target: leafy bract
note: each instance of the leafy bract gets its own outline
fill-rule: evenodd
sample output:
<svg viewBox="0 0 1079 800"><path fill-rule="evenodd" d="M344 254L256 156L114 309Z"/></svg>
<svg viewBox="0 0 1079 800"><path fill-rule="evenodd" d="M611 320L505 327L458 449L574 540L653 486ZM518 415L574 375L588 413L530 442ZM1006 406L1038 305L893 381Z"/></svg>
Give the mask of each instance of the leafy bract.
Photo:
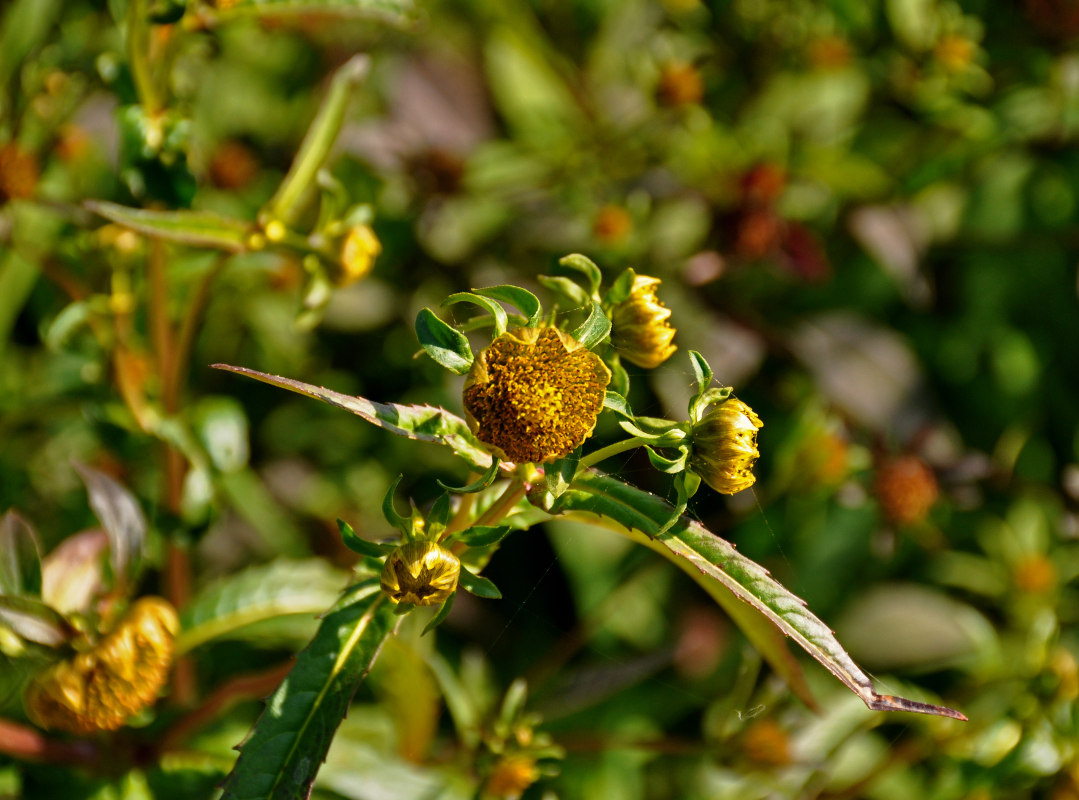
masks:
<svg viewBox="0 0 1079 800"><path fill-rule="evenodd" d="M393 605L381 592L377 580L366 580L352 588L323 620L313 640L298 656L295 665L267 702L267 706L240 749L239 759L224 785L223 800L296 800L309 797L312 785L338 727L358 686L369 672L382 645L395 628Z"/></svg>
<svg viewBox="0 0 1079 800"><path fill-rule="evenodd" d="M115 579L122 582L134 580L138 575L147 533L147 522L144 514L131 492L108 475L83 464L75 463L75 468L86 486L90 505L108 536L110 565Z"/></svg>
<svg viewBox="0 0 1079 800"><path fill-rule="evenodd" d="M8 511L0 520L0 595L20 595L39 596L41 592L42 576L41 556L36 535L29 523L13 511Z"/></svg>

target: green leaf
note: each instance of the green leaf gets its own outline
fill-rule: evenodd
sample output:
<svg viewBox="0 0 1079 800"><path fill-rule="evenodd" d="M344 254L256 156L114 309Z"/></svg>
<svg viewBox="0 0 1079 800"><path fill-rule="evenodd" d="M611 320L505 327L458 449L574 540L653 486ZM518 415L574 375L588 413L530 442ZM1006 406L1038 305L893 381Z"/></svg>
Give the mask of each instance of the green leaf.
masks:
<svg viewBox="0 0 1079 800"><path fill-rule="evenodd" d="M701 583L729 611L745 603L784 634L794 640L858 696L870 709L918 712L966 720L965 716L953 709L877 693L871 680L851 659L827 625L808 611L803 601L774 580L764 568L739 553L732 544L715 535L696 522L680 517L661 538L653 539L670 517L673 509L663 500L608 476L589 470L578 476L573 485L559 500L561 512L576 512L598 524L610 527L664 555ZM774 645L761 651L779 671L790 679L794 673L789 663L776 657ZM748 626L744 629L756 644L761 637L759 626ZM740 624L745 617L733 611L734 620Z"/></svg>
<svg viewBox="0 0 1079 800"><path fill-rule="evenodd" d="M542 313L541 304L536 296L530 292L522 288L510 285L500 285L473 290L477 294L507 303L521 311L526 318L525 327L535 327L540 320Z"/></svg>
<svg viewBox="0 0 1079 800"><path fill-rule="evenodd" d="M579 447L568 455L551 463L544 468L544 478L548 493L549 501L553 501L569 486L577 469L580 460L581 448Z"/></svg>
<svg viewBox="0 0 1079 800"><path fill-rule="evenodd" d="M434 617L429 621L422 631L421 636L424 635L438 627L448 616L452 608L456 595L455 591L445 600Z"/></svg>
<svg viewBox="0 0 1079 800"><path fill-rule="evenodd" d="M611 380L608 388L616 393L625 396L629 394L630 384L629 376L626 370L622 365L620 359L616 353L611 353L607 362L612 374Z"/></svg>
<svg viewBox="0 0 1079 800"><path fill-rule="evenodd" d="M16 596L23 595L39 597L41 593L42 579L42 570L40 550L36 534L30 524L14 511L8 511L0 520L0 595Z"/></svg>
<svg viewBox="0 0 1079 800"><path fill-rule="evenodd" d="M339 17L349 19L373 19L397 26L404 26L412 22L418 15L416 4L411 0L239 0L225 8L214 9L212 19L222 22L241 17L273 18L280 17L296 17L307 14L325 17Z"/></svg>
<svg viewBox="0 0 1079 800"><path fill-rule="evenodd" d="M620 394L612 391L605 392L604 407L612 410L626 418L631 420L635 417L626 398Z"/></svg>
<svg viewBox="0 0 1079 800"><path fill-rule="evenodd" d="M62 616L43 602L27 597L0 596L0 625L4 625L23 639L50 647L58 647L67 641L71 630Z"/></svg>
<svg viewBox="0 0 1079 800"><path fill-rule="evenodd" d="M425 530L426 537L435 538L445 529L451 514L450 493L443 492L434 502L427 516Z"/></svg>
<svg viewBox="0 0 1079 800"><path fill-rule="evenodd" d="M609 306L617 305L630 297L633 285L637 275L633 269L627 268L618 277L607 292L604 298L605 304Z"/></svg>
<svg viewBox="0 0 1079 800"><path fill-rule="evenodd" d="M74 461L74 466L86 486L90 505L109 538L110 564L115 578L124 581L134 581L140 568L147 530L146 518L134 497L126 488L107 475L87 466Z"/></svg>
<svg viewBox="0 0 1079 800"><path fill-rule="evenodd" d="M602 279L602 274L598 266L589 258L581 254L570 254L560 259L558 263L564 268L583 274L588 282L588 295L593 298L598 297L598 292Z"/></svg>
<svg viewBox="0 0 1079 800"><path fill-rule="evenodd" d="M406 518L399 514L395 508L394 497L397 488L403 479L403 475L399 474L392 483L385 494L382 505L382 511L386 520L406 537L411 536L413 529L412 515Z"/></svg>
<svg viewBox="0 0 1079 800"><path fill-rule="evenodd" d="M475 437L464 420L440 408L424 406L375 403L363 398L350 396L291 379L234 366L215 364L213 368L225 370L248 377L322 401L350 412L397 435L416 440L448 446L472 468L485 471L491 467L492 457Z"/></svg>
<svg viewBox="0 0 1079 800"><path fill-rule="evenodd" d="M559 276L540 275L536 277L541 285L554 292L565 297L573 307L579 307L587 305L591 299L586 291L570 278Z"/></svg>
<svg viewBox="0 0 1079 800"><path fill-rule="evenodd" d="M644 446L649 460L653 467L657 470L664 473L671 474L682 472L685 468L686 462L688 458L688 448L683 448L680 453L679 457L675 459L669 459L658 454L650 446Z"/></svg>
<svg viewBox="0 0 1079 800"><path fill-rule="evenodd" d="M249 222L228 218L206 211L160 211L132 208L105 201L87 200L84 204L87 209L109 220L147 236L190 246L213 248L235 253L245 252L248 248L248 237L254 227Z"/></svg>
<svg viewBox="0 0 1079 800"><path fill-rule="evenodd" d="M238 638L247 626L286 616L304 615L312 617L323 612L337 601L342 587L347 582L347 573L329 566L323 559L280 559L223 577L199 591L182 612L182 632L176 641L176 652L183 653L212 640Z"/></svg>
<svg viewBox="0 0 1079 800"><path fill-rule="evenodd" d="M392 605L379 589L378 581L372 578L351 589L333 611L324 618L313 640L297 657L295 665L268 701L267 706L242 746L236 766L226 780L222 800L298 800L309 797L318 770L325 758L334 734L345 715L356 689L369 672L386 638L392 634L396 624Z"/></svg>
<svg viewBox="0 0 1079 800"><path fill-rule="evenodd" d="M468 372L474 359L467 337L443 321L426 307L418 313L415 327L418 339L429 356L442 366L461 376Z"/></svg>
<svg viewBox="0 0 1079 800"><path fill-rule="evenodd" d="M710 366L702 355L698 351L690 350L689 355L698 386L698 394L702 393L710 385L713 378L713 372Z"/></svg>
<svg viewBox="0 0 1079 800"><path fill-rule="evenodd" d="M462 566L460 571L459 586L479 597L489 599L501 599L502 596L495 584L488 579L474 574Z"/></svg>
<svg viewBox="0 0 1079 800"><path fill-rule="evenodd" d="M436 479L436 482L444 489L451 492L461 494L476 493L482 491L491 485L498 475L500 470L500 463L497 458L493 458L490 468L476 481L461 487L452 487Z"/></svg>
<svg viewBox="0 0 1079 800"><path fill-rule="evenodd" d="M372 558L379 559L390 553L395 549L395 545L373 542L362 538L355 532L351 525L341 519L337 519L337 525L344 544L352 551Z"/></svg>
<svg viewBox="0 0 1079 800"><path fill-rule="evenodd" d="M486 547L497 543L512 530L512 526L474 526L452 535L443 540L444 545L454 542L461 542L471 547Z"/></svg>
<svg viewBox="0 0 1079 800"><path fill-rule="evenodd" d="M572 336L585 347L590 349L601 343L609 335L611 328L611 322L604 312L599 303L593 302L589 316L581 326L573 332Z"/></svg>
<svg viewBox="0 0 1079 800"><path fill-rule="evenodd" d="M484 297L477 293L467 292L458 292L446 298L441 305L445 306L463 302L471 302L488 311L494 319L494 329L496 338L507 331L507 314L501 304L490 298ZM419 323L417 320L417 328Z"/></svg>

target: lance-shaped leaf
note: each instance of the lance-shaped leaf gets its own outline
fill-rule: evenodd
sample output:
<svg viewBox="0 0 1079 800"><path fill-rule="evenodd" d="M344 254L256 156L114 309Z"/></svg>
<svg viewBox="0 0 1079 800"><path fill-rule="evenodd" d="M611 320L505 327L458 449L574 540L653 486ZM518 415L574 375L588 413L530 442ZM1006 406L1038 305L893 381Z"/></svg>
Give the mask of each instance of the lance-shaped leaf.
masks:
<svg viewBox="0 0 1079 800"><path fill-rule="evenodd" d="M253 227L251 223L224 217L207 211L158 211L132 208L105 201L87 200L84 205L91 211L116 223L148 236L191 246L213 248L237 253L247 250L248 236Z"/></svg>
<svg viewBox="0 0 1079 800"><path fill-rule="evenodd" d="M712 533L698 523L681 518L664 534L653 539L669 520L672 510L665 501L611 477L589 470L578 476L573 485L559 500L557 510L579 512L599 518L602 524L615 523L615 529L666 556L690 574L700 574L699 580L728 610L736 605L720 599L726 594L730 600L738 599L765 617L784 634L794 640L874 710L907 711L944 716L962 720L967 718L954 709L878 693L869 678L851 659L827 625L809 611L803 601L774 580L764 568L737 552L732 544ZM750 627L745 633L752 638L759 634L759 629ZM735 621L740 622L744 615L734 614Z"/></svg>
<svg viewBox="0 0 1079 800"><path fill-rule="evenodd" d="M520 310L526 319L525 326L530 327L537 325L542 313L542 309L538 298L530 292L522 288L510 285L500 285L473 290L477 294L507 303Z"/></svg>
<svg viewBox="0 0 1079 800"><path fill-rule="evenodd" d="M351 412L371 423L398 435L417 440L448 446L472 468L485 472L491 466L492 458L471 432L464 420L439 407L377 403L360 397L350 396L310 384L249 369L215 363L214 368L230 371L319 400Z"/></svg>
<svg viewBox="0 0 1079 800"><path fill-rule="evenodd" d="M313 783L338 726L345 715L356 689L369 672L386 638L393 633L396 623L393 606L381 591L377 580L368 580L354 586L323 620L313 640L297 657L294 667L269 699L266 707L240 749L239 759L224 785L223 800L298 800L309 797Z"/></svg>
<svg viewBox="0 0 1079 800"><path fill-rule="evenodd" d="M344 544L352 551L368 557L378 559L390 553L395 549L395 545L379 543L361 538L348 523L341 519L337 519L338 528Z"/></svg>
<svg viewBox="0 0 1079 800"><path fill-rule="evenodd" d="M8 511L0 520L0 595L15 596L19 595L40 596L42 581L42 569L40 551L36 535L29 523L13 511Z"/></svg>
<svg viewBox="0 0 1079 800"><path fill-rule="evenodd" d="M134 496L123 486L106 474L75 461L74 466L86 486L90 505L108 536L110 565L115 579L122 582L134 580L138 574L147 532L147 521Z"/></svg>
<svg viewBox="0 0 1079 800"><path fill-rule="evenodd" d="M443 306L464 302L471 302L489 312L494 320L494 336L500 336L507 331L508 316L504 308L495 300L477 293L467 292L459 292L449 296L442 302Z"/></svg>
<svg viewBox="0 0 1079 800"><path fill-rule="evenodd" d="M572 336L585 347L591 349L600 343L610 334L611 326L610 320L605 314L598 303L593 302L589 315L583 324L573 332Z"/></svg>
<svg viewBox="0 0 1079 800"><path fill-rule="evenodd" d="M250 625L286 616L303 615L311 617L323 612L336 601L348 577L345 572L332 568L322 559L293 560L281 559L268 564L255 566L220 579L199 592L182 612L182 632L176 642L176 649L180 654L209 641L237 636Z"/></svg>
<svg viewBox="0 0 1079 800"><path fill-rule="evenodd" d="M42 602L28 597L18 597L0 596L0 625L5 626L21 638L51 647L57 647L67 641L72 630L60 614Z"/></svg>
<svg viewBox="0 0 1079 800"><path fill-rule="evenodd" d="M472 366L474 357L467 339L463 334L443 321L425 307L418 313L415 326L418 339L427 354L440 365L458 374L466 374Z"/></svg>
<svg viewBox="0 0 1079 800"><path fill-rule="evenodd" d="M211 21L224 21L241 17L260 18L294 17L302 15L317 15L321 17L338 17L350 19L373 19L397 26L405 26L417 17L416 4L411 0L240 0L229 4L222 4L211 13L206 12L206 18Z"/></svg>

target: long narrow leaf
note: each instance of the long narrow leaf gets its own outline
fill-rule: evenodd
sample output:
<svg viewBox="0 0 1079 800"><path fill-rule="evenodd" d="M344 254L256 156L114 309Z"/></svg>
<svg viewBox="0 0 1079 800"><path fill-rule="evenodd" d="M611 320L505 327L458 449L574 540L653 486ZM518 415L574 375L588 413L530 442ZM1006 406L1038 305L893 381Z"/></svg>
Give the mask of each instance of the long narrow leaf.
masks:
<svg viewBox="0 0 1079 800"><path fill-rule="evenodd" d="M386 638L392 634L396 623L392 605L379 589L377 579L356 586L323 621L310 645L299 654L293 668L267 702L267 706L240 749L239 759L226 781L222 800L298 800L309 797L313 783L336 731L358 686L369 672Z"/></svg>
<svg viewBox="0 0 1079 800"><path fill-rule="evenodd" d="M253 229L253 224L244 221L223 217L212 212L179 210L175 211L161 211L133 208L105 201L88 200L84 204L89 210L102 216L109 220L148 236L191 246L213 248L238 253L246 250L248 235Z"/></svg>
<svg viewBox="0 0 1079 800"><path fill-rule="evenodd" d="M483 448L462 419L440 408L424 406L377 403L360 397L351 396L291 379L272 375L241 367L215 364L214 368L230 371L337 406L395 434L416 440L448 446L470 466L481 471L486 471L492 463L490 454Z"/></svg>
<svg viewBox="0 0 1079 800"><path fill-rule="evenodd" d="M737 552L732 544L712 533L698 523L682 518L661 536L651 539L670 517L671 507L663 500L596 471L588 471L577 478L559 502L559 510L580 512L613 521L634 539L669 557L684 568L690 566L708 579L709 591L718 599L720 587L765 617L784 634L794 640L857 695L872 710L909 711L966 720L964 714L949 708L878 693L869 678L851 659L827 625L809 611L803 601L774 580L764 568ZM744 615L737 615L734 619L739 623Z"/></svg>

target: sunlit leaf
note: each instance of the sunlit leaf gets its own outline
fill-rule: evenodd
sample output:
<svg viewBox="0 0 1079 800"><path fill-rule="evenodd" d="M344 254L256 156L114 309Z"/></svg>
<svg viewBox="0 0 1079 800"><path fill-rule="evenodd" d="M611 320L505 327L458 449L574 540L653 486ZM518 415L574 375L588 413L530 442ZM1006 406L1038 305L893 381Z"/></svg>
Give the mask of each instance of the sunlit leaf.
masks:
<svg viewBox="0 0 1079 800"><path fill-rule="evenodd" d="M363 398L346 395L309 384L244 368L215 363L214 368L227 370L337 406L395 434L416 440L448 446L471 467L485 472L491 466L492 458L471 432L464 420L442 409L436 407L377 403Z"/></svg>
<svg viewBox="0 0 1079 800"><path fill-rule="evenodd" d="M612 523L637 541L665 555L688 572L698 571L706 580L713 595L723 586L729 595L749 605L802 647L857 695L870 709L908 711L966 719L960 712L944 707L878 693L871 680L851 659L825 623L808 611L803 601L774 580L764 568L742 555L727 541L713 534L701 525L682 517L659 539L652 539L670 518L671 507L663 500L598 472L585 471L559 500L560 510L582 512L603 524Z"/></svg>
<svg viewBox="0 0 1079 800"><path fill-rule="evenodd" d="M428 309L424 308L418 314L415 325L417 336L426 353L437 363L457 374L464 374L469 371L474 359L470 346L466 337L458 331L444 322Z"/></svg>
<svg viewBox="0 0 1079 800"><path fill-rule="evenodd" d="M238 253L247 250L248 237L254 227L250 222L227 218L211 212L199 211L161 211L132 208L106 201L88 200L84 204L90 210L113 222L148 236L195 247L206 247Z"/></svg>
<svg viewBox="0 0 1079 800"><path fill-rule="evenodd" d="M267 702L267 706L240 749L239 759L224 785L223 800L290 800L307 797L337 728L347 711L353 695L370 670L386 637L392 633L396 623L392 605L380 590L378 580L369 580L351 589L333 611L325 616L311 644L300 653L293 668Z"/></svg>
<svg viewBox="0 0 1079 800"><path fill-rule="evenodd" d="M51 647L57 647L67 641L70 629L60 614L42 602L26 597L0 596L0 622L20 637L26 640Z"/></svg>

